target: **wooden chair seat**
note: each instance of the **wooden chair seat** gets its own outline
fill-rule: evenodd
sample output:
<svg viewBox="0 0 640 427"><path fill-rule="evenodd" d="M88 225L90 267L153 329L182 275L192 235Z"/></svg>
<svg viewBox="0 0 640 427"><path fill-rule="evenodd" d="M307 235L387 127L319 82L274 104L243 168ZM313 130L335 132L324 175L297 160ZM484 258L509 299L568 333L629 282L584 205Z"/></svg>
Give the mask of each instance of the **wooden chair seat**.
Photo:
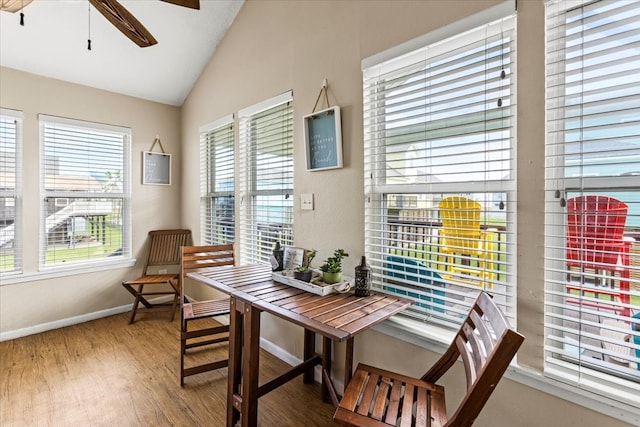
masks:
<svg viewBox="0 0 640 427"><path fill-rule="evenodd" d="M508 321L495 303L487 293L481 292L450 346L437 362L420 379L363 364L359 364L345 391L334 416L335 420L344 425L371 427L375 426L424 427L446 426L464 427L471 426L503 375L525 338L509 326ZM447 414L445 399L445 388L436 383L456 362L459 357L463 361L467 381L467 392L450 418Z"/></svg>
<svg viewBox="0 0 640 427"><path fill-rule="evenodd" d="M148 237L148 255L144 266L142 275L134 279L122 282L123 287L134 296L129 323L133 323L137 314L142 311L169 311L169 321L173 321L180 297L179 279L180 253L180 247L188 244L191 236L190 230L177 229L175 230L158 230L150 231ZM158 298L164 296L172 296L171 300L167 302L150 301L151 298ZM158 273L161 268L168 270L173 269L175 273L163 274ZM143 307L139 307L141 303Z"/></svg>
<svg viewBox="0 0 640 427"><path fill-rule="evenodd" d="M203 364L187 367L185 357L188 349L221 343L229 340L229 326L225 323L219 323L213 327L209 321L204 327L198 320L206 319L229 315L230 311L230 298L196 301L188 301L185 294L184 286L187 272L202 268L217 267L235 264L234 249L232 244L225 245L195 246L184 246L181 251L180 295L182 320L181 325L181 366L180 383L183 387L185 377L222 368L228 366L228 358L218 360Z"/></svg>
<svg viewBox="0 0 640 427"><path fill-rule="evenodd" d="M354 425L371 426L443 426L446 422L446 409L444 388L439 385L428 383L421 380L364 364L359 364L354 375L349 384L349 392L345 394L337 410L335 417L343 421Z"/></svg>
<svg viewBox="0 0 640 427"><path fill-rule="evenodd" d="M185 319L194 319L212 317L229 314L230 310L229 298L224 298L218 300L196 301L185 303L183 304L184 316Z"/></svg>

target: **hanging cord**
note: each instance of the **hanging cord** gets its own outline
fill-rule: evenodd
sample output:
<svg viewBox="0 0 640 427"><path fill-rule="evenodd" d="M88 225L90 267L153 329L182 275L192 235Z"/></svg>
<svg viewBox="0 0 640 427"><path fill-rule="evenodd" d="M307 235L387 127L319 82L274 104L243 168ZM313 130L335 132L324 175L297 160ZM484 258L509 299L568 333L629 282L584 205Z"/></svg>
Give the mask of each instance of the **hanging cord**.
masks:
<svg viewBox="0 0 640 427"><path fill-rule="evenodd" d="M88 41L87 48L90 52L92 50L91 45L91 18L90 20L91 14L91 6L89 2L88 5Z"/></svg>
<svg viewBox="0 0 640 427"><path fill-rule="evenodd" d="M326 105L326 109L330 107L327 90L328 84L326 79L323 80L322 86L315 103L313 108L312 113L315 112L319 101L323 93L324 93Z"/></svg>
<svg viewBox="0 0 640 427"><path fill-rule="evenodd" d="M159 135L156 135L156 136L153 143L150 148L149 151L152 152L156 144L159 144L159 146L161 150L162 153L165 153L165 151L160 140Z"/></svg>
<svg viewBox="0 0 640 427"><path fill-rule="evenodd" d="M26 25L24 23L24 15L23 11L24 5L24 0L21 1L20 18L20 25L22 26Z"/></svg>

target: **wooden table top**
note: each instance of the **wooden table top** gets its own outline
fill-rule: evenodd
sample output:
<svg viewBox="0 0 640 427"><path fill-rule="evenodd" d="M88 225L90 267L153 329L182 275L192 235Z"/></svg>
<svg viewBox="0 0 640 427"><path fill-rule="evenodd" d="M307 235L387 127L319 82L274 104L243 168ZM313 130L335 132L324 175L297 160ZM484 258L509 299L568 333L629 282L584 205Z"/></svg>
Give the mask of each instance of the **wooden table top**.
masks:
<svg viewBox="0 0 640 427"><path fill-rule="evenodd" d="M337 293L321 296L272 280L271 267L267 264L252 264L244 266L231 266L203 269L189 273L188 277L206 284L231 296L244 301L261 310L280 317L334 340L344 341L398 313L411 305L412 301L398 296L374 293L366 297L357 297L352 293Z"/></svg>

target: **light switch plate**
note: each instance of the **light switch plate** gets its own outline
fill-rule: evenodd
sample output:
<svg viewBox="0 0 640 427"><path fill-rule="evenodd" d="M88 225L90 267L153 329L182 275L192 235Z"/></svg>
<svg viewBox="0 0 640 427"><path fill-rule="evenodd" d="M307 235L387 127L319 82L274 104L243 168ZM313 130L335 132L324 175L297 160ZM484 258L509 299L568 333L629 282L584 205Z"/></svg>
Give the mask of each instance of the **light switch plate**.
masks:
<svg viewBox="0 0 640 427"><path fill-rule="evenodd" d="M301 194L301 209L304 210L313 210L314 206L313 193L304 193L306 194Z"/></svg>

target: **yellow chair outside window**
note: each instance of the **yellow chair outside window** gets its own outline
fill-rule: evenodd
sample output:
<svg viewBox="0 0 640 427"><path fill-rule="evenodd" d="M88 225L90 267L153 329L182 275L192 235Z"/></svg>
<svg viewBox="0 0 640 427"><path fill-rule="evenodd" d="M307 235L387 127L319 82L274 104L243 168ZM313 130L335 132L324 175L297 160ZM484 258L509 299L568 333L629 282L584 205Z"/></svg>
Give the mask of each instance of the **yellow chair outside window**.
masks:
<svg viewBox="0 0 640 427"><path fill-rule="evenodd" d="M439 268L447 273L445 276L450 280L493 288L492 282L496 277L494 240L495 232L481 230L481 205L476 201L463 196L451 196L442 200L439 204L439 210L442 227L440 232L439 263Z"/></svg>

